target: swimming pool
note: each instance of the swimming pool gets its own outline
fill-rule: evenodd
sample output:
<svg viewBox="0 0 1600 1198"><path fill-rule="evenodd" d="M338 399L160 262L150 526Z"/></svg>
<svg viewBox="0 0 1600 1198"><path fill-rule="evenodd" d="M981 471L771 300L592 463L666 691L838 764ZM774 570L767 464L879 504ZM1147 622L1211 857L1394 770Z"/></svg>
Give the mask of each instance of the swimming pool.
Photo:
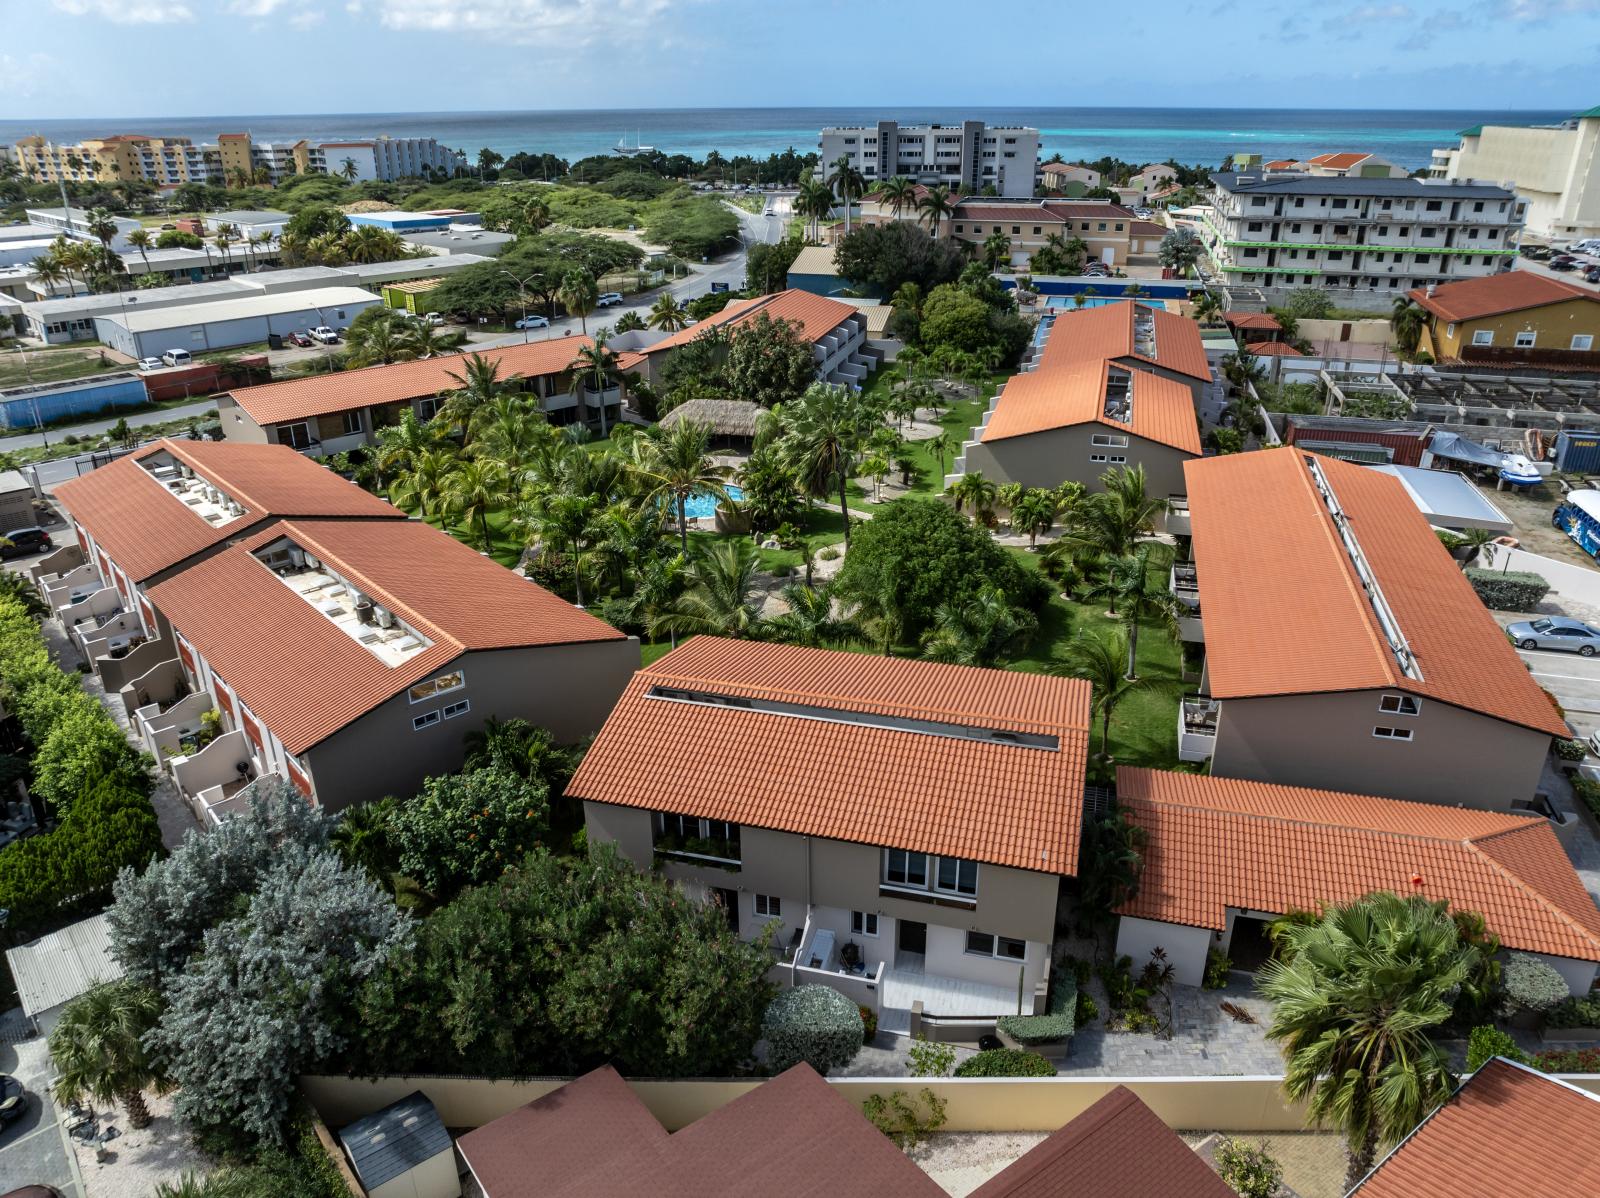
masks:
<svg viewBox="0 0 1600 1198"><path fill-rule="evenodd" d="M690 497L685 503L685 513L690 518L708 519L714 516L718 500L710 494L700 494ZM742 489L735 485L728 485L725 489L729 497L737 501L742 499Z"/></svg>
<svg viewBox="0 0 1600 1198"><path fill-rule="evenodd" d="M1103 296L1085 297L1080 306L1075 297L1067 296L1044 296L1046 308L1075 310L1080 307L1089 308L1125 302L1122 297L1109 297ZM1165 306L1162 300L1148 296L1139 296L1140 301L1150 306Z"/></svg>

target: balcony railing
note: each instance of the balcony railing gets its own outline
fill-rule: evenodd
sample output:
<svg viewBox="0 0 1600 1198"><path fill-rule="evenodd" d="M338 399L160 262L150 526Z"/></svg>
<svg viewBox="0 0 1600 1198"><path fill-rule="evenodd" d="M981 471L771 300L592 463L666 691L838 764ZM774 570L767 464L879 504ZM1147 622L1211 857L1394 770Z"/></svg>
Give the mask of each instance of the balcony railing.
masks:
<svg viewBox="0 0 1600 1198"><path fill-rule="evenodd" d="M700 837L682 837L670 834L657 836L653 847L656 856L690 865L715 868L735 872L743 868L739 841L720 838Z"/></svg>
<svg viewBox="0 0 1600 1198"><path fill-rule="evenodd" d="M1212 756L1215 749L1220 703L1204 696L1194 695L1181 698L1178 716L1178 741L1180 761L1201 762Z"/></svg>
<svg viewBox="0 0 1600 1198"><path fill-rule="evenodd" d="M1187 536L1192 535L1192 526L1187 496L1174 496L1169 498L1169 504L1165 522L1166 531L1171 535Z"/></svg>
<svg viewBox="0 0 1600 1198"><path fill-rule="evenodd" d="M1191 561L1180 561L1173 564L1170 575L1170 588L1177 601L1198 614L1201 604L1196 565Z"/></svg>

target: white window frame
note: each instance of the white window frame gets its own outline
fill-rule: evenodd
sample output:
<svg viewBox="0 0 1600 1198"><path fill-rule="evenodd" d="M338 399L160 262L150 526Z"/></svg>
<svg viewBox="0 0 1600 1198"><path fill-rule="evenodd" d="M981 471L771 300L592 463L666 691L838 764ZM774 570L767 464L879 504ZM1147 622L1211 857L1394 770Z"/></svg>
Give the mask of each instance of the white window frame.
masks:
<svg viewBox="0 0 1600 1198"><path fill-rule="evenodd" d="M1475 346L1491 346L1493 343L1494 333L1492 329L1482 329L1473 331L1473 337L1472 344Z"/></svg>
<svg viewBox="0 0 1600 1198"><path fill-rule="evenodd" d="M413 718L412 723L413 731L420 731L440 722L442 718L438 710L423 713Z"/></svg>
<svg viewBox="0 0 1600 1198"><path fill-rule="evenodd" d="M1088 460L1092 463L1115 464L1125 464L1127 460L1126 455L1112 455L1091 453Z"/></svg>
<svg viewBox="0 0 1600 1198"><path fill-rule="evenodd" d="M965 903L976 903L981 883L981 864L970 859L940 856L936 854L886 848L881 851L880 870L880 887L889 891L917 895L928 895L950 899ZM893 881L890 877L891 857L896 854L903 855L908 866L911 858L922 858L925 871L925 881L920 885L910 881L902 882ZM946 860L957 863L957 888L948 888L940 883L940 866ZM972 888L970 893L960 889L960 867L968 865L972 866Z"/></svg>
<svg viewBox="0 0 1600 1198"><path fill-rule="evenodd" d="M877 938L880 933L880 925L878 912L851 911L851 918L852 935L857 935Z"/></svg>
<svg viewBox="0 0 1600 1198"><path fill-rule="evenodd" d="M1592 351L1594 338L1592 334L1576 334L1571 338L1570 349L1576 351Z"/></svg>
<svg viewBox="0 0 1600 1198"><path fill-rule="evenodd" d="M1415 696L1407 694L1386 694L1380 697L1379 712L1386 715L1415 716L1420 715L1420 700Z"/></svg>
<svg viewBox="0 0 1600 1198"><path fill-rule="evenodd" d="M777 919L781 919L781 896L758 894L753 895L753 911L757 917Z"/></svg>
<svg viewBox="0 0 1600 1198"><path fill-rule="evenodd" d="M1537 332L1532 330L1526 330L1515 333L1514 348L1535 348L1537 339Z"/></svg>
<svg viewBox="0 0 1600 1198"><path fill-rule="evenodd" d="M470 712L470 700L464 699L448 704L441 709L442 717L447 720L452 719Z"/></svg>
<svg viewBox="0 0 1600 1198"><path fill-rule="evenodd" d="M1091 445L1098 447L1104 447L1123 448L1129 446L1129 439L1127 435L1096 433L1091 435Z"/></svg>
<svg viewBox="0 0 1600 1198"><path fill-rule="evenodd" d="M1006 961L1025 963L1028 957L1027 940L974 930L966 931L963 951L965 955L971 955ZM1022 955L1018 956L1011 953L1002 951L1002 942L1021 947ZM983 938L988 940L989 946L987 950L973 947L973 938Z"/></svg>
<svg viewBox="0 0 1600 1198"><path fill-rule="evenodd" d="M357 435L363 432L360 409L350 409L341 413L341 424L344 435Z"/></svg>
<svg viewBox="0 0 1600 1198"><path fill-rule="evenodd" d="M1412 729L1378 726L1373 729L1373 738L1402 742L1410 742L1413 738Z"/></svg>
<svg viewBox="0 0 1600 1198"><path fill-rule="evenodd" d="M409 703L414 704L465 688L465 671L457 669L418 682L409 687L407 691ZM445 680L452 677L458 679L453 685L445 686L439 685ZM421 694L416 693L424 687L429 688Z"/></svg>
<svg viewBox="0 0 1600 1198"><path fill-rule="evenodd" d="M310 449L315 443L315 439L312 435L309 422L305 421L298 421L278 425L277 429L280 443L297 450ZM293 430L300 430L300 435L296 436Z"/></svg>

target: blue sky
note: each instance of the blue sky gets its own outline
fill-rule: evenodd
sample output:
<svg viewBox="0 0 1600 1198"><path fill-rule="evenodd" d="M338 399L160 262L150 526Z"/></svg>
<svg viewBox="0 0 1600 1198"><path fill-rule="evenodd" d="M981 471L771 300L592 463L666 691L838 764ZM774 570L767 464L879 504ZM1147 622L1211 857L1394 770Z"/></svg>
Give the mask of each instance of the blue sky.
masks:
<svg viewBox="0 0 1600 1198"><path fill-rule="evenodd" d="M1600 0L1356 0L1347 6L1292 0L1273 6L1239 0L1150 0L1142 5L1040 2L993 6L948 0L257 0L13 0L0 6L0 110L12 118L641 107L927 104L1580 109L1600 103Z"/></svg>

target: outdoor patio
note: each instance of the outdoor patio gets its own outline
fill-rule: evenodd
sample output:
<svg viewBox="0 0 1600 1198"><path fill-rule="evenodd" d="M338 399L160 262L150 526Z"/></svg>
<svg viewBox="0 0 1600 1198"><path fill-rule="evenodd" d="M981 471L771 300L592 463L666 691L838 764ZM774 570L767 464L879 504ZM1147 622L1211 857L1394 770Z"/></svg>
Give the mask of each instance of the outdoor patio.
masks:
<svg viewBox="0 0 1600 1198"><path fill-rule="evenodd" d="M1087 988L1101 1010L1101 1016L1075 1032L1071 1054L1058 1067L1059 1074L1127 1076L1280 1075L1283 1061L1277 1048L1264 1035L1271 1016L1271 1004L1255 996L1250 978L1235 973L1224 990L1208 990L1179 985L1173 987L1173 1038L1164 1040L1149 1032L1107 1031L1104 1018L1107 1007L1103 986L1094 978ZM1257 1022L1253 1024L1240 1023L1220 1007L1224 1000L1249 1013Z"/></svg>

